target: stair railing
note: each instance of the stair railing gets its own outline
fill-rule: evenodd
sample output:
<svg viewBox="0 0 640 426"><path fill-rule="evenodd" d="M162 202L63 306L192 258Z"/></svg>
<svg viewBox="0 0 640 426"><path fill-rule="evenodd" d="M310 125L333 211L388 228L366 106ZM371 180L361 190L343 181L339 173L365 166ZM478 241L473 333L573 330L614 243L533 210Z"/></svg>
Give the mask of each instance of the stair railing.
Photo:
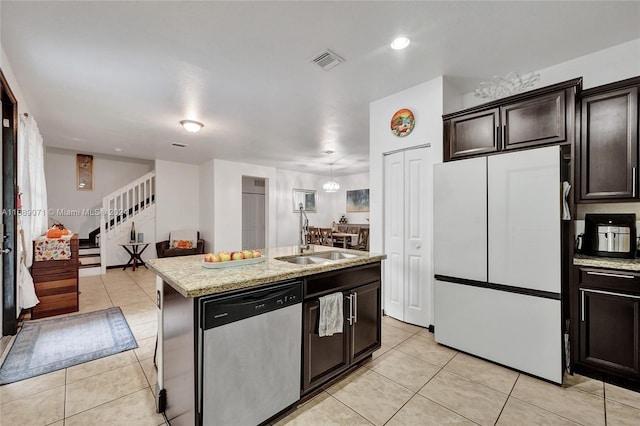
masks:
<svg viewBox="0 0 640 426"><path fill-rule="evenodd" d="M111 239L121 235L124 232L130 231L130 224L140 215L145 215L149 213L150 207L155 205L155 171L152 171L109 194L103 198L102 211L100 217L100 242L101 264L102 274L106 274L106 253L107 239Z"/></svg>

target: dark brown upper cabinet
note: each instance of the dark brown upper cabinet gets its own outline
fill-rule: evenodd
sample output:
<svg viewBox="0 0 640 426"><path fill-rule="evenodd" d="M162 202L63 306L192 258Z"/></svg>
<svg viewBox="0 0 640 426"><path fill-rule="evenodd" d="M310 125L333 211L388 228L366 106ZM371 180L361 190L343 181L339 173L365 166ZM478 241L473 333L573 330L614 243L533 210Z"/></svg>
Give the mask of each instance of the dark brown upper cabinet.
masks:
<svg viewBox="0 0 640 426"><path fill-rule="evenodd" d="M566 107L566 97L574 99L568 91L564 90L507 105L501 108L501 120L503 132L504 149L508 150L535 145L557 143L561 143L567 141L567 128L569 119ZM571 109L575 108L572 101Z"/></svg>
<svg viewBox="0 0 640 426"><path fill-rule="evenodd" d="M572 144L574 140L575 114L575 99L581 88L582 78L572 80L501 99L465 110L443 116L444 124L444 161L472 156L483 155L505 150L523 149L548 144Z"/></svg>
<svg viewBox="0 0 640 426"><path fill-rule="evenodd" d="M581 106L581 118L579 175L580 188L578 201L605 200L632 200L638 198L638 89L640 82L640 77L583 91Z"/></svg>
<svg viewBox="0 0 640 426"><path fill-rule="evenodd" d="M449 141L451 141L450 158L464 157L474 155L499 151L499 109L495 108L488 110L482 111L454 118L445 122L445 134L449 132Z"/></svg>

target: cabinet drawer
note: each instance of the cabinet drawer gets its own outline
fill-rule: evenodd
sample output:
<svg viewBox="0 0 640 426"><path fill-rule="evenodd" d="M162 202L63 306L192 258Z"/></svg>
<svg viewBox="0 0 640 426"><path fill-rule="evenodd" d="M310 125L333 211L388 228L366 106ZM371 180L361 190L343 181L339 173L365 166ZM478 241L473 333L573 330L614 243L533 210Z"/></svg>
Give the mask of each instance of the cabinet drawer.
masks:
<svg viewBox="0 0 640 426"><path fill-rule="evenodd" d="M380 279L381 270L380 263L375 264L335 271L315 276L304 281L304 291L303 295L304 299L320 296L334 292L347 290L365 284L376 281Z"/></svg>
<svg viewBox="0 0 640 426"><path fill-rule="evenodd" d="M36 293L39 298L44 296L48 296L67 293L77 293L78 288L77 284L77 280L75 279L69 279L53 281L35 283L35 287Z"/></svg>
<svg viewBox="0 0 640 426"><path fill-rule="evenodd" d="M45 274L41 274L33 273L33 279L35 283L45 282L56 281L71 279L77 279L78 273L76 269L70 271L65 271L53 272Z"/></svg>
<svg viewBox="0 0 640 426"><path fill-rule="evenodd" d="M66 313L77 312L78 310L78 299L77 292L72 293L68 293L39 297L40 303L33 308L32 313L32 317L35 319L58 315Z"/></svg>
<svg viewBox="0 0 640 426"><path fill-rule="evenodd" d="M631 294L640 295L640 275L626 271L602 269L580 268L579 281L581 286L590 288L594 287L617 291L623 291Z"/></svg>

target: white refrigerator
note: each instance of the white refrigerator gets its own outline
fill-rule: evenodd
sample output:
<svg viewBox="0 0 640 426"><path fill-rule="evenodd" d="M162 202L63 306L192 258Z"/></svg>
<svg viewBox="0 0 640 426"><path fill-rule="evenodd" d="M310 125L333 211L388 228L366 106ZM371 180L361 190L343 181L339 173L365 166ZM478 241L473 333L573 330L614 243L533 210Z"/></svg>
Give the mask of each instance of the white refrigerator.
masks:
<svg viewBox="0 0 640 426"><path fill-rule="evenodd" d="M435 277L434 314L435 338L437 342L556 383L562 383L561 258L561 152L558 146L548 147L443 163L434 166L434 265Z"/></svg>

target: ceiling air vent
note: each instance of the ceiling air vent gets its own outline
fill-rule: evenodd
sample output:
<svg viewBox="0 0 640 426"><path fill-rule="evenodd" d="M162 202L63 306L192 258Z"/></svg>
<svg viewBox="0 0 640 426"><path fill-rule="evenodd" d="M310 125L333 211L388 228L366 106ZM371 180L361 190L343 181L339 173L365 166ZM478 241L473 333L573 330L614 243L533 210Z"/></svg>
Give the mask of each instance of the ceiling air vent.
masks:
<svg viewBox="0 0 640 426"><path fill-rule="evenodd" d="M265 180L263 179L255 179L254 182L254 186L257 187L265 187Z"/></svg>
<svg viewBox="0 0 640 426"><path fill-rule="evenodd" d="M327 71L345 61L344 59L335 53L328 49L311 60L318 65L326 71Z"/></svg>
<svg viewBox="0 0 640 426"><path fill-rule="evenodd" d="M181 143L172 143L171 145L175 147L177 147L184 148L188 146L187 144Z"/></svg>

